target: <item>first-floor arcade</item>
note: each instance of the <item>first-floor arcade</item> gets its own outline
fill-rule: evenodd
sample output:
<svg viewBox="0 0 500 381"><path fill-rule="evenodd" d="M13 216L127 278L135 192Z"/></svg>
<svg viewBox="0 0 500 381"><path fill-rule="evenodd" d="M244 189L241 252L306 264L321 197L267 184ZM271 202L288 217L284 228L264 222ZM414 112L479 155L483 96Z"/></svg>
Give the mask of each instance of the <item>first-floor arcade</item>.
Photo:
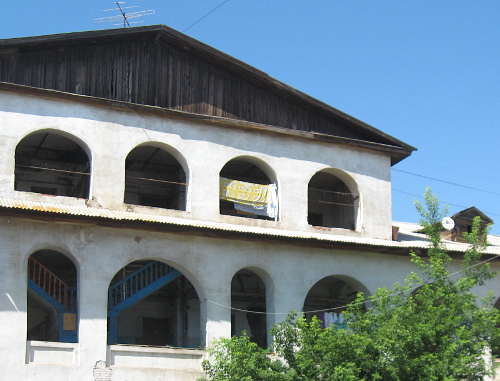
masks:
<svg viewBox="0 0 500 381"><path fill-rule="evenodd" d="M11 242L0 246L0 259L6 270L2 274L3 288L0 297L0 322L6 329L0 345L0 353L5 359L6 379L36 380L75 379L96 381L92 374L109 374L109 379L167 379L175 381L193 381L204 376L201 364L216 340L247 332L252 341L264 348L273 342L269 332L273 325L285 319L291 310L305 312L307 319L314 316L341 329L344 309L360 292L369 297L377 288L403 281L413 267L405 248L351 243L348 249L335 242L288 238L267 234L243 235L235 232L168 225L164 223L128 222L91 218L74 221L55 214L50 215L55 221L38 220L43 213L15 216L11 209L9 217L0 217L0 242ZM500 280L494 279L487 288L500 291ZM493 259L491 266L496 269L500 265Z"/></svg>
<svg viewBox="0 0 500 381"><path fill-rule="evenodd" d="M200 333L200 305L197 293L190 281L179 271L163 262L152 260L140 260L130 263L118 271L111 281L108 292L108 344L131 344L170 347L199 348L201 344Z"/></svg>

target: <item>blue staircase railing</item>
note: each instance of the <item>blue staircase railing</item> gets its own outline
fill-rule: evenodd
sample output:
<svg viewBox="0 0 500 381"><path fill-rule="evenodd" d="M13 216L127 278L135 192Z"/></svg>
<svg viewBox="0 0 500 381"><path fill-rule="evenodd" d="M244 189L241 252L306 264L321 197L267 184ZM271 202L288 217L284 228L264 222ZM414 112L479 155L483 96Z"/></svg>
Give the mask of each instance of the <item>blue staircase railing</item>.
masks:
<svg viewBox="0 0 500 381"><path fill-rule="evenodd" d="M127 276L110 287L108 293L108 312L109 322L108 343L113 344L117 342L117 318L120 313L182 275L179 271L163 263L156 261L152 261Z"/></svg>
<svg viewBox="0 0 500 381"><path fill-rule="evenodd" d="M28 279L29 279L41 288L49 295L60 303L66 312L76 312L76 287L70 287L56 275L36 259L30 256L28 263Z"/></svg>
<svg viewBox="0 0 500 381"><path fill-rule="evenodd" d="M138 293L149 288L152 284L171 272L176 270L169 266L161 262L156 261L152 261L134 272L130 274L110 287L108 293L108 305L111 310L123 303L128 299L135 296Z"/></svg>
<svg viewBox="0 0 500 381"><path fill-rule="evenodd" d="M58 327L58 339L62 342L77 342L77 332L76 328L64 329L64 318L65 314L77 314L77 287L70 287L41 263L32 257L30 257L28 263L28 287L36 294L47 302L57 311L59 320Z"/></svg>

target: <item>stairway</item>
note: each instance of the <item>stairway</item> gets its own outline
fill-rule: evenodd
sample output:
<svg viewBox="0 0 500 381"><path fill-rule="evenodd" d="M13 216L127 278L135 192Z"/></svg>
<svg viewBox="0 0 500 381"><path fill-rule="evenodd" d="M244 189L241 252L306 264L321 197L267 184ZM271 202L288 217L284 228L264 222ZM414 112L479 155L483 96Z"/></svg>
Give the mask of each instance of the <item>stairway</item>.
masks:
<svg viewBox="0 0 500 381"><path fill-rule="evenodd" d="M77 323L77 300L76 287L70 287L62 280L36 259L31 256L28 261L28 287L36 294L56 310L59 320L58 327L58 341L63 342L77 342L77 331L76 327Z"/></svg>
<svg viewBox="0 0 500 381"><path fill-rule="evenodd" d="M109 322L108 343L113 344L117 342L117 320L118 316L121 312L147 297L164 286L182 275L179 271L161 262L155 261L151 261L109 287L108 296L108 312Z"/></svg>

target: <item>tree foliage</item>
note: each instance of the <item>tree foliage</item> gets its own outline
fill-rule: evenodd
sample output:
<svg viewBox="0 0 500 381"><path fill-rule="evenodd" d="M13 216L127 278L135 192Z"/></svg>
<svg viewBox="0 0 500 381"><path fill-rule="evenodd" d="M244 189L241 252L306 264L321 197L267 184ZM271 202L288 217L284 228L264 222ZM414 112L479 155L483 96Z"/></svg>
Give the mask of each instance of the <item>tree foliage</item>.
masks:
<svg viewBox="0 0 500 381"><path fill-rule="evenodd" d="M217 381L230 380L237 381L292 381L291 370L280 361L272 358L269 350L260 348L256 343L251 342L245 330L240 337L222 338L217 342L213 348L208 349L209 354L213 357L213 364L205 360L202 365L210 380Z"/></svg>
<svg viewBox="0 0 500 381"><path fill-rule="evenodd" d="M490 348L495 349L499 340L499 311L493 307L494 297L492 292L480 301L472 291L474 287L483 285L497 274L489 270L489 262L481 262L481 254L485 247L487 231L481 231L479 217L474 220L471 233L465 234L470 244L461 261L461 270L450 271L452 260L440 238L442 215L437 198L427 189L425 196L425 206L417 202L416 206L422 217L421 223L430 243L425 257L411 251L410 258L416 267L401 284L396 282L391 289L383 287L367 298L360 292L344 313L348 321L348 329L321 328L318 318L308 321L301 315L293 313L272 329L275 350L279 360L270 360L269 353L248 340L248 336L221 339L211 351L212 363L206 361L203 366L211 380L240 380L341 381L359 380L408 381L483 380L485 376L492 374L491 357L487 355Z"/></svg>

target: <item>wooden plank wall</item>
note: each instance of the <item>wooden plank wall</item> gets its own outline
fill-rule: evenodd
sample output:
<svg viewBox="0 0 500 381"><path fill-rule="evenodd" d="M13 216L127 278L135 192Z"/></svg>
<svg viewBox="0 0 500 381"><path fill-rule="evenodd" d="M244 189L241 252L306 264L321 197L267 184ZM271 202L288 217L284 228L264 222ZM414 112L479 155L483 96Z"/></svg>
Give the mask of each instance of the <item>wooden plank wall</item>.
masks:
<svg viewBox="0 0 500 381"><path fill-rule="evenodd" d="M319 132L325 134L381 143L386 143L380 138L351 127L347 122L337 120L325 113L299 102L295 102L284 94L269 90L245 78L215 65L198 56L184 52L156 41L126 41L121 43L51 47L36 48L0 53L0 81L13 83L123 101L157 106L206 115L237 119L298 130Z"/></svg>

